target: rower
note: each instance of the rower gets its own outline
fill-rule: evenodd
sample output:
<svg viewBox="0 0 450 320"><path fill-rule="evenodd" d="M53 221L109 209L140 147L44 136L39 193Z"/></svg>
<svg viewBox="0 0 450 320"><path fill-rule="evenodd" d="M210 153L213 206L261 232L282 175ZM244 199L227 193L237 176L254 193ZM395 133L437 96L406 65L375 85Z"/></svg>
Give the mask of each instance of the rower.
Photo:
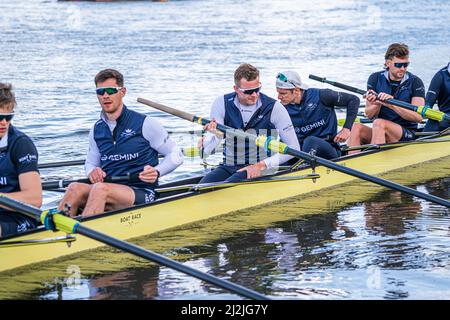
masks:
<svg viewBox="0 0 450 320"><path fill-rule="evenodd" d="M0 83L0 193L5 193L9 197L34 206L39 208L42 203L42 189L38 167L38 153L34 144L30 138L12 125L11 121L14 115L14 109L16 105L16 101L14 93L10 84ZM14 212L0 206L0 237L8 236L23 232L37 227L37 222L33 219L20 213Z"/></svg>
<svg viewBox="0 0 450 320"><path fill-rule="evenodd" d="M368 79L367 85L366 106L365 111L367 118L374 119L372 128L358 123L354 123L351 132L350 137L347 143L349 147L365 144L381 144L414 140L418 125L423 119L418 113L383 102L385 100L394 98L417 106L424 105L425 90L422 80L415 75L407 71L409 64L409 49L406 44L398 43L393 43L388 48L385 55L385 70L373 73Z"/></svg>
<svg viewBox="0 0 450 320"><path fill-rule="evenodd" d="M260 92L261 86L258 69L250 64L241 64L234 72L234 92L219 96L214 102L211 109L211 117L212 121L203 128L208 132L205 138L199 141L203 146L204 154L208 155L220 144L222 137L215 131L218 123L237 129L250 132L258 135L275 136L279 133L280 139L294 149L300 149L289 115L284 107L274 99ZM238 138L229 133L225 137L225 145L223 153L223 163L205 176L199 183L208 183L221 181L236 182L261 176L261 171L267 169L276 170L280 164L292 159L292 156L278 154L270 155L262 148L256 147L253 142Z"/></svg>
<svg viewBox="0 0 450 320"><path fill-rule="evenodd" d="M447 66L438 71L432 79L427 93L425 101L427 106L433 106L437 99L439 110L448 114L450 114L450 61ZM449 127L450 127L450 123L443 121L439 122L434 120L428 119L423 131L428 132L441 131Z"/></svg>
<svg viewBox="0 0 450 320"><path fill-rule="evenodd" d="M99 72L95 78L96 91L97 97L102 109L100 118L91 129L89 135L89 149L85 164L85 172L92 184L78 183L71 183L59 205L59 210L67 211L71 216L77 215L79 207L84 207L82 216L90 216L102 213L106 210L116 210L132 206L152 202L158 197L155 191L159 177L173 171L183 163L183 155L181 150L169 136L167 132L157 120L134 111L124 105L123 98L126 93L123 76L120 72L112 69L106 69ZM129 175L136 178L127 182L113 183L104 182L105 177L120 176ZM164 156L163 162L158 163L158 153Z"/></svg>
<svg viewBox="0 0 450 320"><path fill-rule="evenodd" d="M360 99L356 95L325 89L309 88L306 84L302 82L298 73L294 71L286 71L278 74L276 80L276 89L278 93L278 98L287 110L293 123L297 137L301 147L302 151L314 154L322 158L331 159L339 157L341 154L339 143L343 143L349 138L351 128L357 115L360 103ZM335 110L335 106L346 106L346 119L342 129L338 132L337 116Z"/></svg>

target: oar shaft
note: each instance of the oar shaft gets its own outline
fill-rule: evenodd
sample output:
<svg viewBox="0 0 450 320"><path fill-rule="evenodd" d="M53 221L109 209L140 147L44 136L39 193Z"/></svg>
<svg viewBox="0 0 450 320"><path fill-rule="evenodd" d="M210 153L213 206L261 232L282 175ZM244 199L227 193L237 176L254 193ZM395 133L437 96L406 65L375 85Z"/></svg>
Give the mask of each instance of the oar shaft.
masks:
<svg viewBox="0 0 450 320"><path fill-rule="evenodd" d="M16 211L20 212L29 217L36 220L36 221L40 222L40 218L42 211L39 209L35 207L29 205L8 197L5 195L0 194L0 204L5 206Z"/></svg>
<svg viewBox="0 0 450 320"><path fill-rule="evenodd" d="M63 161L55 162L51 163L47 163L39 164L38 167L39 169L52 168L63 167L67 166L71 166L84 165L85 161L86 160L79 159L81 160Z"/></svg>
<svg viewBox="0 0 450 320"><path fill-rule="evenodd" d="M394 99L388 99L383 101L384 102L406 109L413 111L419 114L424 118L426 118L438 121L445 121L450 123L450 115L449 115L437 110L433 110L430 106L416 106L406 102L400 100ZM368 92L348 85L333 81L327 80L326 78L313 75L309 75L310 79L329 84L339 88L363 95L364 95Z"/></svg>
<svg viewBox="0 0 450 320"><path fill-rule="evenodd" d="M316 162L324 166L353 176L371 182L405 193L439 204L443 206L450 207L450 201L437 197L433 195L424 193L408 187L374 176L366 174L348 167L344 167L332 161L310 155L310 154L290 148L288 147L285 153L301 158L309 162Z"/></svg>
<svg viewBox="0 0 450 320"><path fill-rule="evenodd" d="M81 225L78 225L77 232L88 237L109 245L116 248L133 254L148 260L150 260L183 273L190 275L196 278L233 292L250 299L263 300L267 300L268 298L254 291L241 286L200 271L167 258L163 256L132 244L109 236Z"/></svg>
<svg viewBox="0 0 450 320"><path fill-rule="evenodd" d="M335 86L345 90L357 93L363 95L367 93L367 91L362 90L355 87L354 87L340 83L333 81L327 80L327 79L323 77L319 77L314 75L309 75L309 77L310 79L325 83Z"/></svg>
<svg viewBox="0 0 450 320"><path fill-rule="evenodd" d="M59 167L74 166L84 165L86 160L82 159L77 159L79 160L64 161L48 163L39 164L38 167L40 169L55 168ZM199 148L195 146L193 146L189 147L181 148L181 150L186 157L194 157L199 156L200 150L199 152ZM161 155L158 156L161 157Z"/></svg>

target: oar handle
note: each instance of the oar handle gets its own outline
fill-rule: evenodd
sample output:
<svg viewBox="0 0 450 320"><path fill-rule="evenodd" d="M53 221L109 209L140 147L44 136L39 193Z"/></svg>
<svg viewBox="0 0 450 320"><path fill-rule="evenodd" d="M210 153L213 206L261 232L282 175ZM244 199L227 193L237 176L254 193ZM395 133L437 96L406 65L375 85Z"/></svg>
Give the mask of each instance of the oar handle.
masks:
<svg viewBox="0 0 450 320"><path fill-rule="evenodd" d="M169 107L149 100L142 98L137 98L137 101L141 103L145 104L159 110L179 117L192 122L197 122L195 118L197 118L197 117L189 113Z"/></svg>
<svg viewBox="0 0 450 320"><path fill-rule="evenodd" d="M90 180L87 178L80 178L82 179L70 180L64 180L48 181L42 182L42 186L44 190L63 188L67 187L69 184L77 182L78 183L82 183L91 184ZM130 174L122 176L108 176L104 178L104 182L116 183L123 182L130 182L137 181L139 175L140 174L136 173L134 174Z"/></svg>

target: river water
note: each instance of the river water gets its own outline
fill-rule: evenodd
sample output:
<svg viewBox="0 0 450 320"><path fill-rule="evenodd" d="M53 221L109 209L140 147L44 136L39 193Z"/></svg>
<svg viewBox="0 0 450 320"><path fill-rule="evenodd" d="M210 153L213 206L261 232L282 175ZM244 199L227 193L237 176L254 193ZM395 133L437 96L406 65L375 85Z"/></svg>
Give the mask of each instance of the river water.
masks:
<svg viewBox="0 0 450 320"><path fill-rule="evenodd" d="M140 1L106 3L27 0L10 1L0 0L0 17L1 81L14 84L18 102L17 115L13 123L31 136L38 147L41 163L84 158L87 148L88 131L100 114L92 80L99 70L110 67L120 70L124 75L128 92L124 102L134 109L158 118L168 130L199 129L195 125L160 113L136 102L137 97L143 97L199 115L208 115L211 103L218 95L232 91L234 69L241 63L250 62L260 69L264 93L276 97L275 76L281 70L295 69L305 79L311 73L364 89L369 74L382 68L384 53L390 42L406 42L412 51L410 71L420 76L427 87L435 71L448 63L450 55L449 1L405 1L388 2L319 0L314 2L289 0L277 1L171 1L163 3ZM223 231L223 237L214 239L200 233L186 240L187 244L161 245L160 251L175 255L190 265L277 297L309 299L406 299L410 298L443 299L450 297L449 219L445 210L405 198L393 192L376 190L359 203L352 202L333 211L323 208L316 213L263 225ZM65 275L38 277L39 281L28 279L21 290L0 296L33 299L132 299L199 299L236 297L165 268L145 265L138 261L132 267L116 269L106 263L89 271L89 261L83 263L80 283L74 288L59 280ZM449 198L448 176L418 183L416 188ZM167 176L166 181L204 172L199 160L186 158L182 168ZM71 167L41 171L46 179L82 177L82 168ZM197 137L181 134L173 137L183 146L194 145ZM170 234L159 240L168 243L179 236ZM260 211L274 212L279 209L273 206ZM319 84L306 80L311 86L326 87ZM297 211L303 205L294 201ZM56 195L46 194L50 200Z"/></svg>

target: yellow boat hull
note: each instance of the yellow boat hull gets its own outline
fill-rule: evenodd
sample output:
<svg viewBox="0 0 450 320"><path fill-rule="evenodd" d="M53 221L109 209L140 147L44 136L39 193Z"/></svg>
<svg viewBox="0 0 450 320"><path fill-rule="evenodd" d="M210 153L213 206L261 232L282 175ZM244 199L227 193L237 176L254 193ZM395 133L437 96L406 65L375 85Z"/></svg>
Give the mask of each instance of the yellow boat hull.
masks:
<svg viewBox="0 0 450 320"><path fill-rule="evenodd" d="M197 222L240 210L263 205L300 195L305 195L347 183L357 179L351 176L318 165L315 172L321 176L314 182L310 180L298 180L259 184L251 184L243 185L201 193L189 192L144 206L108 213L102 216L89 219L82 223L86 226L117 238L126 240L163 231ZM390 172L402 176L408 176L408 167L421 165L425 171L428 163L438 161L443 169L442 176L448 175L450 162L450 140L423 144L414 144L360 155L340 160L339 164L373 175L383 175ZM72 243L70 247L65 243L54 243L39 245L0 248L0 272L73 254L86 250L98 248L103 244L77 234L77 240ZM64 236L61 232L54 232L42 230L13 238L9 240L19 241ZM285 176L303 175L311 173L311 169L307 168L294 172L286 173Z"/></svg>

